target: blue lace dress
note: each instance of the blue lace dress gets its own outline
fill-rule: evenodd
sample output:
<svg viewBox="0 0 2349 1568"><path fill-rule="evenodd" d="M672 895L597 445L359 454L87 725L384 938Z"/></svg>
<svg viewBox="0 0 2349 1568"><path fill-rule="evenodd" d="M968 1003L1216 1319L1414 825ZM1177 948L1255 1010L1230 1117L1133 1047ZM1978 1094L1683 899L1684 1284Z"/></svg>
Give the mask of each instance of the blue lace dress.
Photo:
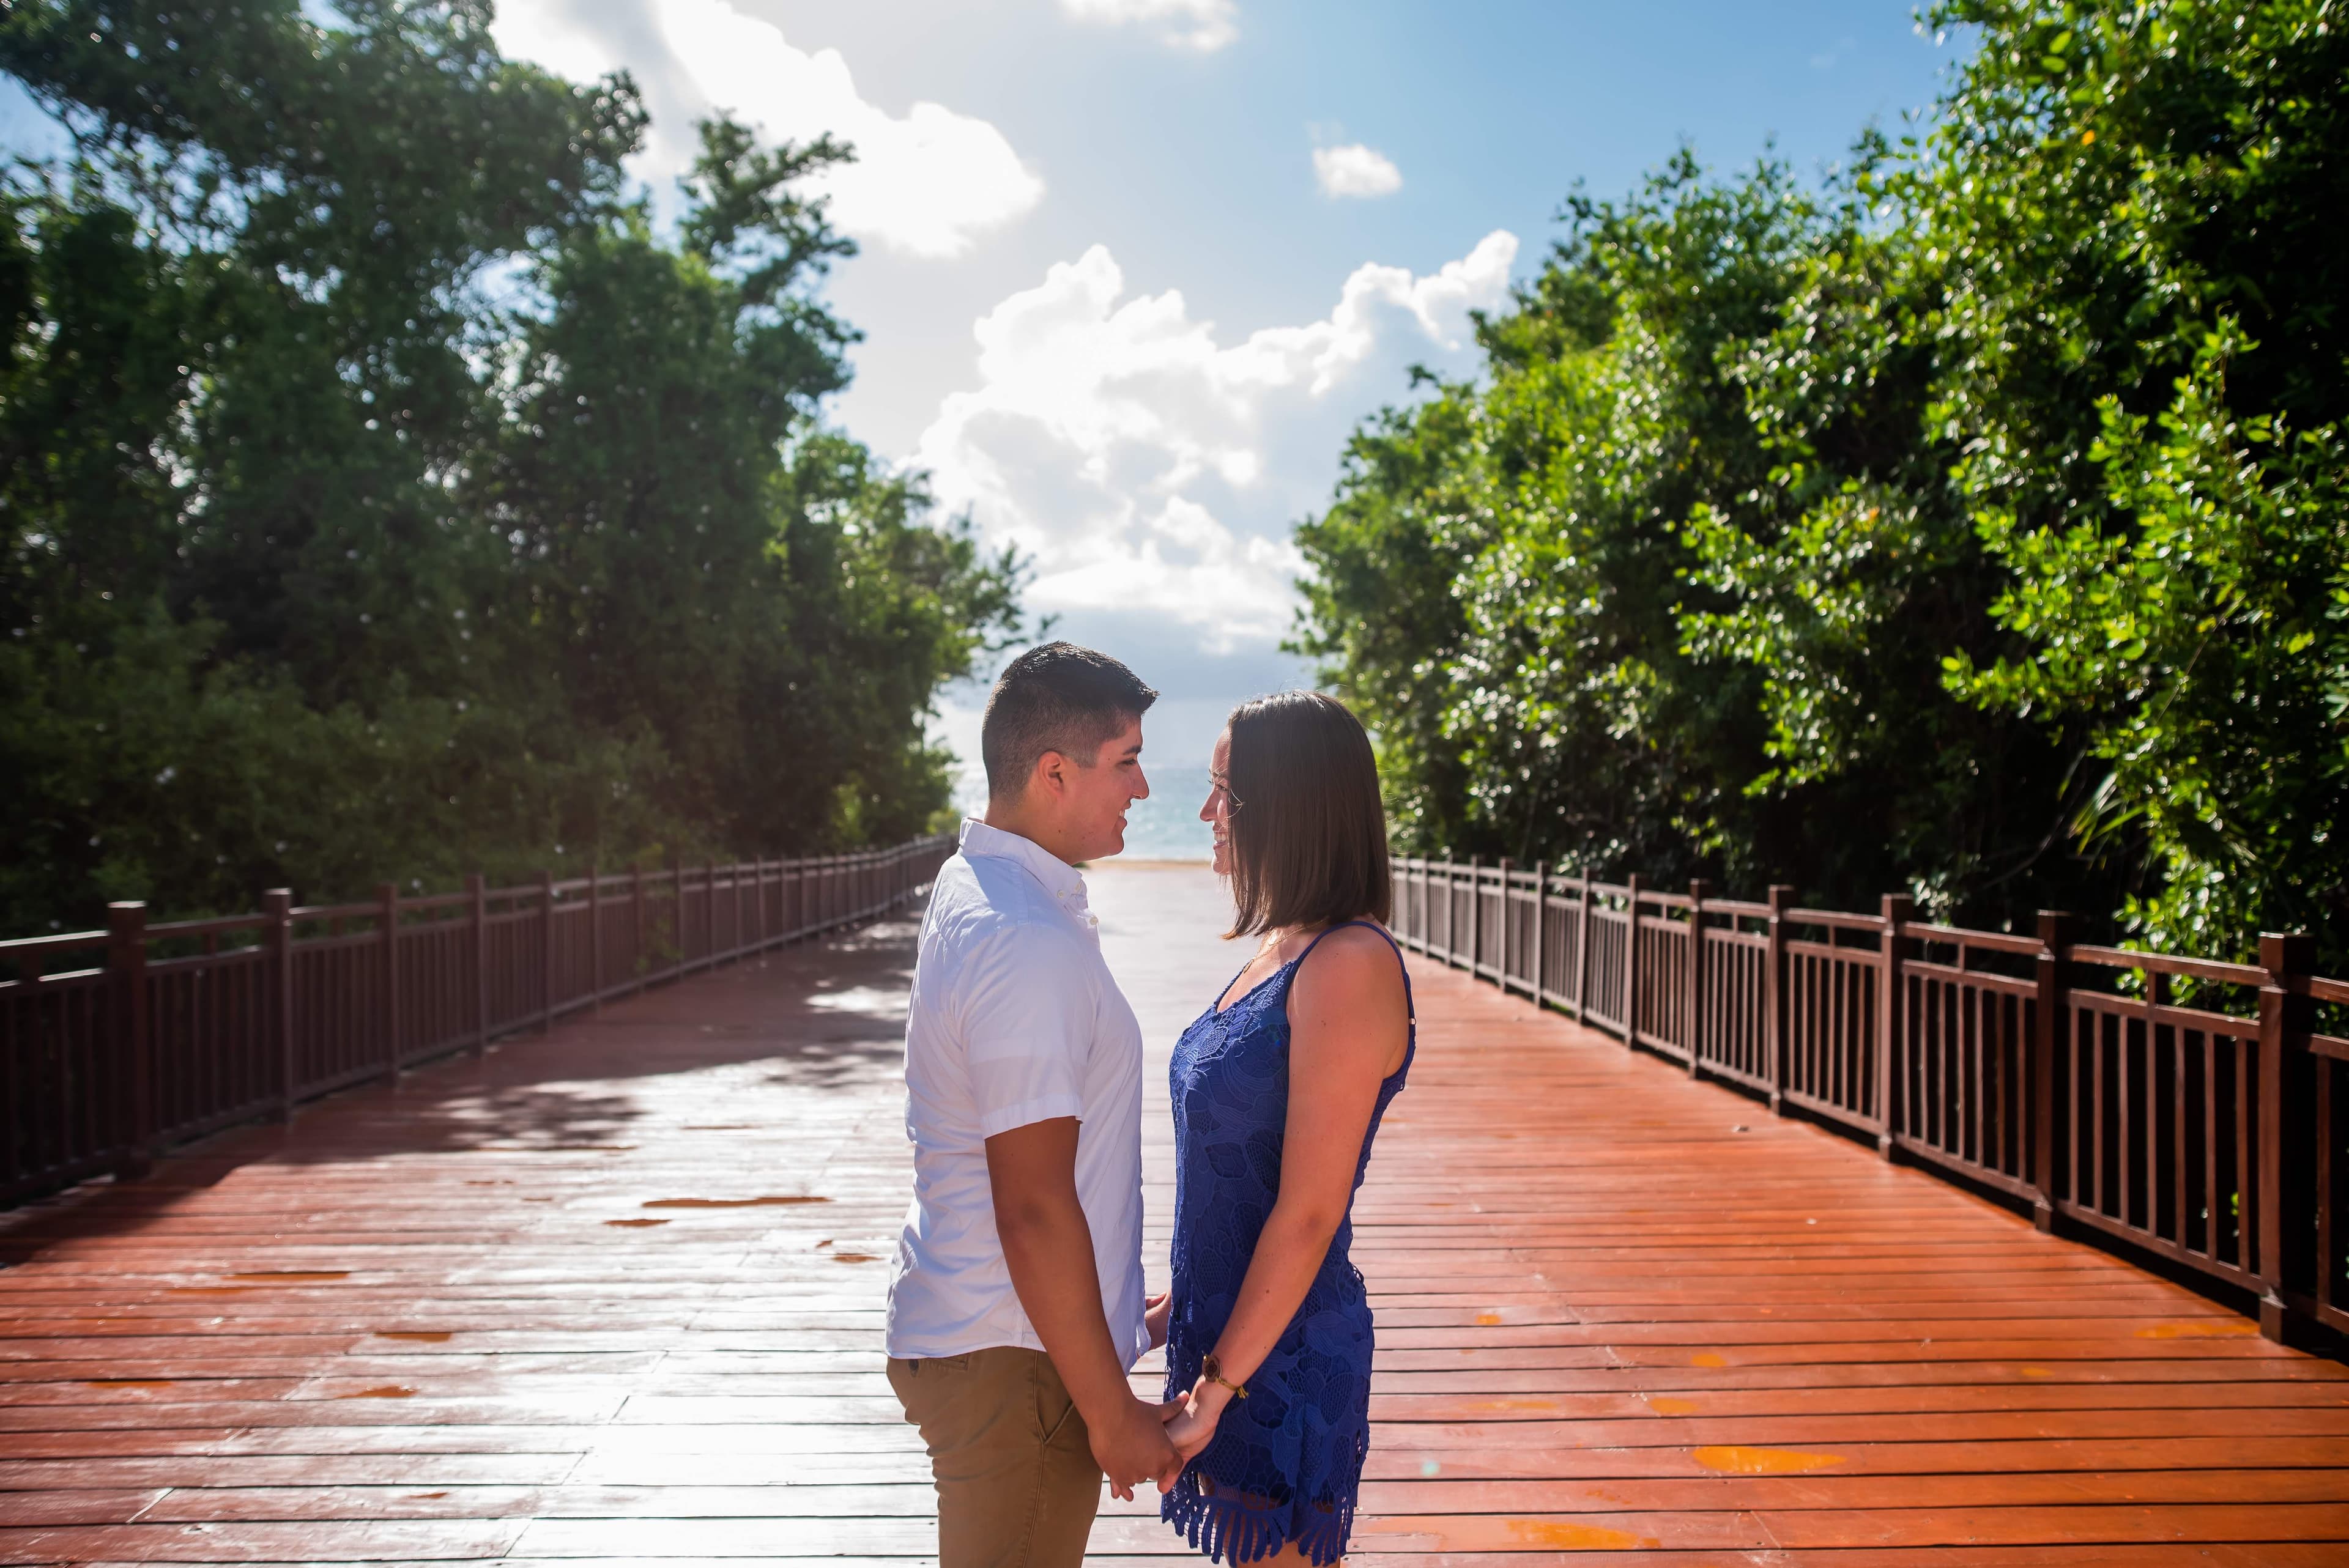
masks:
<svg viewBox="0 0 2349 1568"><path fill-rule="evenodd" d="M1334 1563L1346 1549L1367 1449L1373 1326L1362 1279L1350 1260L1350 1205L1304 1299L1274 1350L1247 1382L1248 1398L1228 1403L1214 1437L1162 1501L1162 1516L1215 1562L1255 1563L1294 1543L1317 1564ZM1289 987L1310 946L1221 1013L1209 1009L1185 1031L1174 1050L1171 1078L1177 1162L1167 1355L1169 1398L1187 1394L1223 1331L1278 1190L1288 1099ZM1404 1082L1415 1047L1415 1022L1402 1067L1382 1083L1356 1170L1358 1189L1383 1113Z"/></svg>

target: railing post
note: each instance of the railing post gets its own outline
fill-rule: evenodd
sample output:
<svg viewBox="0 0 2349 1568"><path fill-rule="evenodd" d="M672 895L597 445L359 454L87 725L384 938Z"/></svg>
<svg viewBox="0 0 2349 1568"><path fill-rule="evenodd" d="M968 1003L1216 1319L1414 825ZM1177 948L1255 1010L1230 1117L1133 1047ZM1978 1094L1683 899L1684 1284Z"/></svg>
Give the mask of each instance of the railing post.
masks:
<svg viewBox="0 0 2349 1568"><path fill-rule="evenodd" d="M543 987L540 1028L542 1035L551 1033L557 1005L556 983L559 965L559 949L557 922L557 891L552 871L543 869L540 877L543 926L542 950Z"/></svg>
<svg viewBox="0 0 2349 1568"><path fill-rule="evenodd" d="M2033 965L2036 983L2032 1045L2032 1101L2030 1110L2033 1157L2033 1185L2034 1222L2042 1232L2054 1230L2058 1192L2054 1166L2059 1111L2056 1067L2060 1016L2064 1008L2065 965L2072 942L2072 917L2064 912L2041 911L2037 918L2037 932L2042 946Z"/></svg>
<svg viewBox="0 0 2349 1568"><path fill-rule="evenodd" d="M1497 985L1506 995L1509 990L1513 928L1515 923L1511 913L1513 892L1511 882L1513 862L1510 857L1504 856L1499 859L1499 891L1500 923L1498 941Z"/></svg>
<svg viewBox="0 0 2349 1568"><path fill-rule="evenodd" d="M1899 1102L1896 1075L1900 1054L1898 1045L1903 974L1900 951L1905 925L1913 914L1913 901L1908 894L1885 894L1880 902L1881 939L1878 965L1878 992L1875 1023L1875 1074L1879 1125L1878 1142L1880 1155L1889 1160L1895 1157Z"/></svg>
<svg viewBox="0 0 2349 1568"><path fill-rule="evenodd" d="M1440 954L1447 969L1454 965L1454 910L1453 877L1454 864L1453 852L1447 846L1444 861L1443 889L1445 912L1444 945ZM1433 946L1432 895L1431 895L1430 942ZM1434 869L1431 866L1431 877Z"/></svg>
<svg viewBox="0 0 2349 1568"><path fill-rule="evenodd" d="M396 1085L400 1078L402 1064L402 1035L398 943L399 900L396 882L383 882L378 888L381 972L385 998L383 1015L385 1035L384 1065L388 1079Z"/></svg>
<svg viewBox="0 0 2349 1568"><path fill-rule="evenodd" d="M1688 1069L1691 1078L1700 1076L1702 1038L1703 975L1706 959L1703 922L1705 899L1709 884L1702 879L1692 879L1690 884L1689 944L1684 1024L1687 1035Z"/></svg>
<svg viewBox="0 0 2349 1568"><path fill-rule="evenodd" d="M1547 1006L1547 861L1537 861L1535 869L1534 920L1531 948L1532 994L1537 1008Z"/></svg>
<svg viewBox="0 0 2349 1568"><path fill-rule="evenodd" d="M738 959L753 949L751 912L746 902L746 866L738 857L732 863L730 874L732 882L734 921L734 952Z"/></svg>
<svg viewBox="0 0 2349 1568"><path fill-rule="evenodd" d="M644 871L640 861L632 866L632 882L631 894L634 939L631 959L631 967L636 992L643 989L648 974L650 955L647 933L647 915Z"/></svg>
<svg viewBox="0 0 2349 1568"><path fill-rule="evenodd" d="M1398 942L1407 946L1411 944L1411 906L1409 893L1410 864L1408 857L1391 857L1391 872L1392 879L1393 918L1391 928Z"/></svg>
<svg viewBox="0 0 2349 1568"><path fill-rule="evenodd" d="M1789 1074L1789 1049L1786 987L1785 912L1792 901L1794 890L1790 884L1773 884L1768 888L1767 947L1765 962L1764 1027L1770 1109L1775 1115L1785 1115L1785 1091Z"/></svg>
<svg viewBox="0 0 2349 1568"><path fill-rule="evenodd" d="M112 1167L119 1180L138 1179L151 1171L159 1128L156 1087L156 1066L147 995L146 905L139 901L109 903L107 964L110 986L109 1009L113 1041L122 1074L123 1099L119 1111L120 1150Z"/></svg>
<svg viewBox="0 0 2349 1568"><path fill-rule="evenodd" d="M290 1123L294 1118L298 1088L294 1009L294 962L292 947L292 890L281 888L264 892L264 910L267 919L266 937L271 955L271 1024L279 1087L278 1111L280 1121Z"/></svg>
<svg viewBox="0 0 2349 1568"><path fill-rule="evenodd" d="M590 966L589 995L593 1008L600 1010L604 989L603 937L604 924L598 865L591 861L586 867L588 941Z"/></svg>
<svg viewBox="0 0 2349 1568"><path fill-rule="evenodd" d="M758 951L763 954L768 945L767 873L764 855L754 856L755 912L755 939Z"/></svg>
<svg viewBox="0 0 2349 1568"><path fill-rule="evenodd" d="M1627 936L1624 978L1623 1037L1627 1049L1636 1046L1639 1032L1640 948L1640 884L1636 872L1627 878Z"/></svg>
<svg viewBox="0 0 2349 1568"><path fill-rule="evenodd" d="M2292 984L2314 969L2314 943L2308 934L2261 934L2259 959L2268 976L2260 992L2259 1150L2253 1216L2243 1231L2257 1239L2257 1274L2262 1284L2258 1315L2263 1337L2283 1343L2295 1325L2286 1299L2291 1291L2315 1284L2295 1262L2312 1251L2311 1239L2315 1235L2313 1158L2316 1145L2313 1088L2304 1081L2313 1058L2307 1044L2313 1028L2313 1003L2304 991L2296 994ZM2319 1271L2334 1266L2331 1257L2316 1257Z"/></svg>
<svg viewBox="0 0 2349 1568"><path fill-rule="evenodd" d="M1587 859L1581 866L1577 933L1577 969L1573 999L1573 1013L1578 1022L1587 1022L1588 983L1590 965L1592 900L1592 869Z"/></svg>
<svg viewBox="0 0 2349 1568"><path fill-rule="evenodd" d="M1471 855L1468 864L1470 920L1467 950L1467 967L1472 979L1476 976L1481 954L1482 928L1481 891L1482 856Z"/></svg>
<svg viewBox="0 0 2349 1568"><path fill-rule="evenodd" d="M486 1049L488 1022L487 986L489 965L485 878L479 871L465 878L471 943L471 1028L472 1054L479 1057Z"/></svg>

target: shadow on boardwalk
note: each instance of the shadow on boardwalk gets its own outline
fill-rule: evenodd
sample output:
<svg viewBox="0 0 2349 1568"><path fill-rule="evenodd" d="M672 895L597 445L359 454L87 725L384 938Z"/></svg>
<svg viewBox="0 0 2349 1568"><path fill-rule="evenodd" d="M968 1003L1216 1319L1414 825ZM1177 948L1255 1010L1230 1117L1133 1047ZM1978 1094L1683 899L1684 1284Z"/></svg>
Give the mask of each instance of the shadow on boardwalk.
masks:
<svg viewBox="0 0 2349 1568"><path fill-rule="evenodd" d="M878 1372L880 1305L908 1178L896 1068L912 924L901 921L698 979L308 1111L295 1126L226 1135L123 1190L95 1189L0 1222L0 1558L16 1562L791 1558L918 1562L933 1549L926 1466ZM1417 966L1423 1047L1360 1200L1358 1252L1381 1321L1375 1437L1355 1563L2332 1563L2349 1555L2349 1373L2259 1340L2243 1319L2094 1250L2039 1235L2013 1216L1444 972ZM1148 1151L1154 1284L1162 1283L1168 1176L1163 1065L1172 1037L1239 963L1215 934L1220 895L1202 872L1108 867L1093 876L1107 950L1135 999L1154 1051ZM1097 1561L1182 1555L1164 1527L1116 1504L1094 1532Z"/></svg>

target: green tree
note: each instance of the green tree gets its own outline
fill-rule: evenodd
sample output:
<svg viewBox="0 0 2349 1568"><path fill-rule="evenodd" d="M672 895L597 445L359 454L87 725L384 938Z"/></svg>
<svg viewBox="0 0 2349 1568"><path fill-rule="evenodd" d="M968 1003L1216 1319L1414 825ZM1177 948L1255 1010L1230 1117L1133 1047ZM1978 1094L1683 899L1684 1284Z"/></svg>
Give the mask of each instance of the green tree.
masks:
<svg viewBox="0 0 2349 1568"><path fill-rule="evenodd" d="M1482 325L1490 374L1362 431L1332 511L1299 531L1314 573L1304 641L1376 717L1401 820L1415 846L1566 860L1671 880L1705 872L1741 886L1795 879L1813 896L1861 900L1889 886L1939 882L1946 898L1982 895L1984 841L2027 863L2040 827L2002 820L1975 786L1984 760L2049 750L2024 725L1983 717L1940 687L1948 640L1992 631L1971 525L1945 492L1928 507L1884 499L1913 483L1934 490L1936 454L1916 438L1933 361L1906 346L1897 315L1909 281L1868 275L1899 262L1899 245L1876 237L1870 163L1820 193L1804 191L1775 164L1727 183L1709 181L1685 152L1630 203L1574 202L1569 233L1508 314Z"/></svg>
<svg viewBox="0 0 2349 1568"><path fill-rule="evenodd" d="M828 143L761 154L738 125L708 125L677 246L662 242L642 203L615 203L543 255L536 281L551 309L519 327L516 406L482 500L496 526L521 547L508 617L549 648L561 707L590 728L643 733L670 762L655 787L665 811L735 841L810 847L921 823L944 799L942 763L922 750L920 718L936 685L965 673L985 639L1015 627L1010 559L981 560L966 529L931 530L920 486L878 474L864 449L816 426L817 400L846 381L841 355L852 334L804 292L824 263L848 250L788 186L844 154Z"/></svg>
<svg viewBox="0 0 2349 1568"><path fill-rule="evenodd" d="M1905 884L1941 914L1991 922L2063 903L2172 946L2239 954L2260 927L2344 930L2344 257L2327 229L2345 203L2349 46L2319 0L2236 6L1961 2L1933 15L1979 38L1920 138L1860 139L1852 170L1813 194L1771 174L1709 186L1684 158L1621 209L1584 204L1541 279L1484 331L1488 376L1363 429L1331 511L1299 533L1315 572L1301 639L1363 703L1381 730L1406 831L1418 847L1590 856L1611 870L1795 881L1808 895L1853 902Z"/></svg>
<svg viewBox="0 0 2349 1568"><path fill-rule="evenodd" d="M0 762L16 792L0 838L0 917L15 928L89 919L100 897L148 896L175 911L241 906L272 882L333 898L386 878L440 882L479 865L502 877L583 861L832 848L916 830L946 802L945 766L921 738L933 691L1017 624L1015 562L981 554L965 525L935 521L918 480L889 474L820 418L854 335L813 297L823 265L850 251L795 186L849 150L828 141L761 151L740 126L713 125L675 233L659 233L620 173L646 123L626 77L578 86L499 57L479 0L148 5L19 0L0 13L0 61L72 134L71 158L15 171L0 208L0 500L9 542L0 567Z"/></svg>
<svg viewBox="0 0 2349 1568"><path fill-rule="evenodd" d="M1989 549L2013 578L1995 612L2023 646L1993 663L1953 655L1949 680L1972 700L2046 722L2095 763L2072 826L2081 841L2128 872L2127 925L2149 942L2215 954L2243 955L2260 928L2314 931L2333 965L2349 959L2349 767L2342 589L2349 556L2341 415L2349 393L2349 261L2332 232L2349 201L2349 44L2334 8L2313 0L2272 0L2254 6L1984 5L1950 6L1938 19L1985 30L1905 191L1951 281L1937 325L1954 350L1933 415L1970 435L1956 477Z"/></svg>

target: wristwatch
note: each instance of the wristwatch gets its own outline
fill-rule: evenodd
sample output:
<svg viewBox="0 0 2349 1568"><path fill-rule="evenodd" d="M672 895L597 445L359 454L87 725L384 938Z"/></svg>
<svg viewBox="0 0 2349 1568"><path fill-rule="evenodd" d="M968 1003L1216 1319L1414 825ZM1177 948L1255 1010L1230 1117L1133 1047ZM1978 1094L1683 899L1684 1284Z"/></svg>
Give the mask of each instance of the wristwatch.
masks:
<svg viewBox="0 0 2349 1568"><path fill-rule="evenodd" d="M1205 1379L1225 1387L1237 1398L1245 1400L1247 1397L1247 1389L1229 1380L1223 1376L1217 1357L1210 1352L1205 1358L1202 1365L1201 1375Z"/></svg>

